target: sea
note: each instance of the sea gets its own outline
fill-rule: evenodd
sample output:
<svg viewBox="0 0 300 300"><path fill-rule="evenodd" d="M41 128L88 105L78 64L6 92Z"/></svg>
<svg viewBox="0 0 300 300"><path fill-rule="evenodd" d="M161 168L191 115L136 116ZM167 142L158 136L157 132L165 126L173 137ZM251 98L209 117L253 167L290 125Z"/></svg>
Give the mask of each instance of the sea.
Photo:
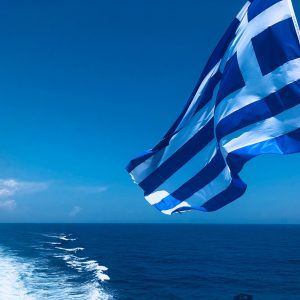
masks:
<svg viewBox="0 0 300 300"><path fill-rule="evenodd" d="M236 295L244 294L253 297L239 299L267 300L300 300L300 225L213 225L191 224L0 224L0 300L31 299L43 300L48 299L58 300L77 299L84 300L139 299L178 299L233 300Z"/></svg>

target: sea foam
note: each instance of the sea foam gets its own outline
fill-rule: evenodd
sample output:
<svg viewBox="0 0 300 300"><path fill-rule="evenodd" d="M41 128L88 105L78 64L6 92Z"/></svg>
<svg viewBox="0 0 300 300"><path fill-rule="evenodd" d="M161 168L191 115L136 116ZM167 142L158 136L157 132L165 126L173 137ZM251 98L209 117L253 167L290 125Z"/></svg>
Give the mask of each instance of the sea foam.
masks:
<svg viewBox="0 0 300 300"><path fill-rule="evenodd" d="M87 257L80 257L76 256L76 251L84 251L83 247L66 248L62 247L56 247L58 242L39 240L37 244L44 245L43 247L34 247L35 251L39 251L34 256L30 257L22 256L20 252L13 251L8 248L0 248L0 300L39 300L43 299L52 300L110 300L114 297L106 292L101 284L104 280L109 280L109 276L103 273L108 269L98 264L96 260L92 260ZM54 236L63 240L75 241L77 239L65 234L59 234ZM62 259L65 263L66 268L59 265L48 264L54 259ZM52 235L43 235L49 239L55 238ZM68 272L66 266L77 272ZM58 251L64 255L58 255ZM82 277L86 279L78 281Z"/></svg>
<svg viewBox="0 0 300 300"><path fill-rule="evenodd" d="M70 248L56 247L55 248L57 249L69 252L74 252L76 253L78 251L82 251L85 249L82 247Z"/></svg>
<svg viewBox="0 0 300 300"><path fill-rule="evenodd" d="M24 273L30 272L29 265L25 263L21 263L14 259L14 258L4 254L4 250L0 249L0 294L2 299L19 300L17 299L29 300L33 300L33 297L29 296L29 291L25 288L24 284L21 279Z"/></svg>

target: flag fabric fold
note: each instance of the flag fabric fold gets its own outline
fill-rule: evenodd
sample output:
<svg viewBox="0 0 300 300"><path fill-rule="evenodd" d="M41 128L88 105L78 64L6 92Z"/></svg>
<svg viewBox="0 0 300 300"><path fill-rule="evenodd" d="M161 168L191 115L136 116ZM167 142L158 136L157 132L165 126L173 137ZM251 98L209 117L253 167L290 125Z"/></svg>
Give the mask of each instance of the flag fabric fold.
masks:
<svg viewBox="0 0 300 300"><path fill-rule="evenodd" d="M156 146L129 162L127 169L136 184L142 188L147 201L163 213L168 214L189 210L214 211L240 197L246 191L246 184L240 179L239 174L246 162L256 156L267 153L284 154L300 152L300 58L299 29L293 8L290 0L253 0L247 2L229 27L208 61L192 94L182 112L163 138Z"/></svg>

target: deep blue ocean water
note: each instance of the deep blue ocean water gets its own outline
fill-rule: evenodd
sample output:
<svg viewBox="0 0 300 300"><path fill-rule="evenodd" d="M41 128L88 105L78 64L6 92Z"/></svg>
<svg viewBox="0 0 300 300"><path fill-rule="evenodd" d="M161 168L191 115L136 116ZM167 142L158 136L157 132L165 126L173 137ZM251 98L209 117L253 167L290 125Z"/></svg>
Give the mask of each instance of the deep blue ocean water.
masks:
<svg viewBox="0 0 300 300"><path fill-rule="evenodd" d="M254 300L300 299L300 226L284 225L203 225L83 224L0 224L0 300L19 299L140 299L231 299L236 295L242 293L253 295Z"/></svg>

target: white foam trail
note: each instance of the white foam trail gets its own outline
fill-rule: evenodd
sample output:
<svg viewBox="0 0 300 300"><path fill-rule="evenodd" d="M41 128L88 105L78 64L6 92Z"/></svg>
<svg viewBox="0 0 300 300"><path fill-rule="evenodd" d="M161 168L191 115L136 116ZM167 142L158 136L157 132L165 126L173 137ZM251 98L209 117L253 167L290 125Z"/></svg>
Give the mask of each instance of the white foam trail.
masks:
<svg viewBox="0 0 300 300"><path fill-rule="evenodd" d="M103 272L108 270L108 268L104 266L99 265L95 260L89 260L91 261L83 262L83 264L86 264L86 270L93 271L94 271L97 277L100 281L110 280L110 277L106 274L103 273Z"/></svg>
<svg viewBox="0 0 300 300"><path fill-rule="evenodd" d="M67 236L72 236L70 235L63 234L55 235L56 234L52 235L45 234L43 235L47 237L59 239L65 241L74 241L78 239L75 238L71 238Z"/></svg>
<svg viewBox="0 0 300 300"><path fill-rule="evenodd" d="M0 300L41 300L45 299L50 300L110 300L114 298L104 291L98 280L91 280L88 282L84 281L80 283L76 281L79 275L69 273L59 269L49 269L48 262L41 257L37 260L33 258L21 258L9 250L0 247ZM75 270L82 265L82 271L89 271L85 266L91 263L84 258L77 257L73 254L61 256L68 264L73 262L73 265L76 261L80 264L72 266ZM99 271L108 269L99 265ZM95 260L91 262L97 264Z"/></svg>
<svg viewBox="0 0 300 300"><path fill-rule="evenodd" d="M61 236L57 238L61 239L59 240L70 241L74 241L77 239L75 238L68 238L65 236Z"/></svg>
<svg viewBox="0 0 300 300"><path fill-rule="evenodd" d="M46 244L57 245L61 245L61 243L59 242L45 242Z"/></svg>
<svg viewBox="0 0 300 300"><path fill-rule="evenodd" d="M2 250L0 253L0 295L1 299L12 300L17 300L21 299L26 300L33 300L33 297L29 296L29 291L25 287L21 279L22 273L27 271L28 265L18 263L17 261L12 258L8 256L3 255Z"/></svg>
<svg viewBox="0 0 300 300"><path fill-rule="evenodd" d="M106 274L102 273L108 270L108 268L104 266L98 264L98 262L94 260L88 260L88 258L81 258L71 254L70 255L66 255L60 256L62 255L57 255L54 257L59 258L60 258L64 260L68 266L73 268L80 272L87 271L92 272L98 280L103 281L110 280L110 277Z"/></svg>
<svg viewBox="0 0 300 300"><path fill-rule="evenodd" d="M110 279L110 277L106 274L102 273L108 270L108 268L104 266L99 265L97 261L93 260L89 260L88 258L81 258L74 255L67 255L59 256L61 255L57 255L54 257L61 258L66 262L68 266L73 268L80 272L86 271L93 272L97 279L101 281L111 280ZM77 253L77 251L82 251L85 249L82 247L71 248L55 247L56 249L64 251ZM65 234L61 235L59 235L60 239L64 239L68 236ZM49 236L52 237L54 236Z"/></svg>
<svg viewBox="0 0 300 300"><path fill-rule="evenodd" d="M71 248L56 247L55 248L57 249L70 252L74 252L76 253L78 251L82 251L85 249L81 247Z"/></svg>

